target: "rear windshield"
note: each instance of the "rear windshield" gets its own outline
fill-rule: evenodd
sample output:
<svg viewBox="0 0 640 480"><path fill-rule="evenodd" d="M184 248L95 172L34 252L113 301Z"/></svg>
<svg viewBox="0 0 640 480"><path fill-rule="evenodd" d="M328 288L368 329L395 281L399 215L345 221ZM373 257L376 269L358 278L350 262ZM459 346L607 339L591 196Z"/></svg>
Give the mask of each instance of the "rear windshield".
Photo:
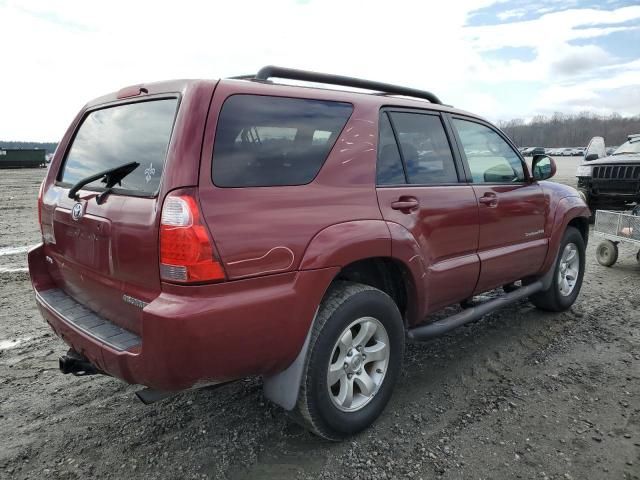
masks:
<svg viewBox="0 0 640 480"><path fill-rule="evenodd" d="M144 195L152 195L157 193L165 161L177 107L178 99L173 98L120 105L93 111L86 116L78 130L68 152L64 166L59 178L64 184L72 185L87 177L108 169L132 162L139 162L139 166L122 180L122 185L116 189ZM99 180L88 184L85 188L93 189L105 187Z"/></svg>
<svg viewBox="0 0 640 480"><path fill-rule="evenodd" d="M352 107L349 103L279 97L248 95L234 95L225 101L220 114L214 146L212 173L214 183L218 186L229 187L302 185L310 182L317 174L352 112Z"/></svg>

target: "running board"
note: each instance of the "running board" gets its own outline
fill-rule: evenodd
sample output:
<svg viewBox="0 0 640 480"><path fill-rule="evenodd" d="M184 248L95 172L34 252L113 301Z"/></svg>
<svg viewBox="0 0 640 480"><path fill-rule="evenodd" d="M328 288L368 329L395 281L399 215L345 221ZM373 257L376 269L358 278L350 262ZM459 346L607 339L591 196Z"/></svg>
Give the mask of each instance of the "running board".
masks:
<svg viewBox="0 0 640 480"><path fill-rule="evenodd" d="M473 307L468 308L452 316L421 326L416 327L408 330L407 335L409 339L416 340L426 340L444 334L457 327L479 319L485 315L544 289L544 278L535 282L517 289L511 292Z"/></svg>

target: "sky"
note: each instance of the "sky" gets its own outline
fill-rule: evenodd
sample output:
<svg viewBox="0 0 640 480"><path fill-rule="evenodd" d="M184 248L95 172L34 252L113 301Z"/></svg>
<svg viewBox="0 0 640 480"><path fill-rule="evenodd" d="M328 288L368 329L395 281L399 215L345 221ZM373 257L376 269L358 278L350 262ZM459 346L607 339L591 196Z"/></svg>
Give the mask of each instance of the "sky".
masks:
<svg viewBox="0 0 640 480"><path fill-rule="evenodd" d="M569 113L588 111L603 114L616 112L624 116L640 114L640 0L516 0L394 1L360 0L256 0L198 1L126 0L0 0L0 140L58 141L79 110L88 100L128 85L175 78L218 78L254 72L268 64L340 74L404 85L432 91L444 102L496 121L560 112Z"/></svg>

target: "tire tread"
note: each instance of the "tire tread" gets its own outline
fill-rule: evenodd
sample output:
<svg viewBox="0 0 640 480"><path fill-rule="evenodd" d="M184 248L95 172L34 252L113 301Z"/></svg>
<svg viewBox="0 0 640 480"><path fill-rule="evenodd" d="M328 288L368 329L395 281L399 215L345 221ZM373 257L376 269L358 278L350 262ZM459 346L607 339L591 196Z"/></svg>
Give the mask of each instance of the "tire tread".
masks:
<svg viewBox="0 0 640 480"><path fill-rule="evenodd" d="M321 423L312 412L309 399L310 377L308 373L310 362L313 355L314 347L326 323L335 311L345 302L355 294L369 290L379 291L372 286L346 281L336 281L330 287L320 307L312 328L307 357L305 361L297 404L292 414L297 422L317 435L328 440L336 441L341 439L322 427Z"/></svg>

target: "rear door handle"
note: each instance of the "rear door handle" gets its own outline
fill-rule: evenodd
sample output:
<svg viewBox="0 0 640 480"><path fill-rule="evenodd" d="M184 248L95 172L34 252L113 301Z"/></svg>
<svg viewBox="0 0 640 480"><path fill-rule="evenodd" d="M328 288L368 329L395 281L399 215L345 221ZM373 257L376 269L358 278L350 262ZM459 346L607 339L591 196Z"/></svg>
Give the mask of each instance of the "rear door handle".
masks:
<svg viewBox="0 0 640 480"><path fill-rule="evenodd" d="M408 213L415 210L419 207L419 203L417 199L413 197L401 197L400 199L391 203L391 208L395 210L399 210L404 213Z"/></svg>
<svg viewBox="0 0 640 480"><path fill-rule="evenodd" d="M483 196L478 199L479 203L486 205L489 207L496 207L498 204L498 198L496 194L492 192L486 192Z"/></svg>

